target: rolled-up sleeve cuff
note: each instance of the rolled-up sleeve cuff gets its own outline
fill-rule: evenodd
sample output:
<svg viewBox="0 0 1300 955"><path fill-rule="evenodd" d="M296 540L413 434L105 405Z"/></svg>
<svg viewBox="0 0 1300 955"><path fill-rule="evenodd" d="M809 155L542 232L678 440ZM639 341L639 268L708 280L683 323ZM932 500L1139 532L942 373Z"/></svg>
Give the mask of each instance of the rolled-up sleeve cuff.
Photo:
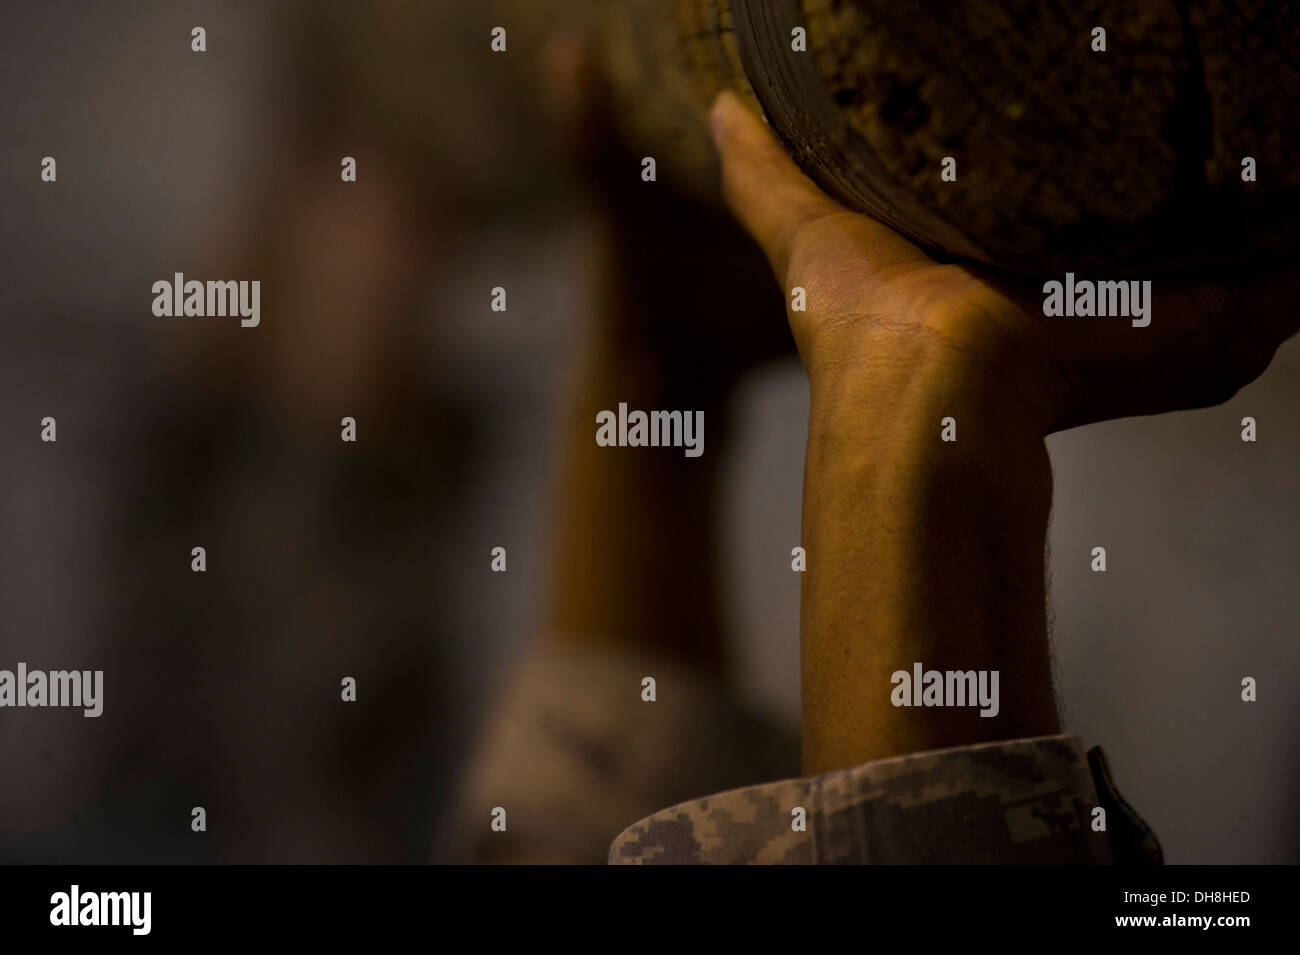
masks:
<svg viewBox="0 0 1300 955"><path fill-rule="evenodd" d="M731 790L661 810L628 827L612 842L610 864L715 864L1098 863L1162 862L1160 846L1150 828L1117 793L1101 748L1086 752L1077 736L1056 735L957 747L871 761L845 770Z"/></svg>

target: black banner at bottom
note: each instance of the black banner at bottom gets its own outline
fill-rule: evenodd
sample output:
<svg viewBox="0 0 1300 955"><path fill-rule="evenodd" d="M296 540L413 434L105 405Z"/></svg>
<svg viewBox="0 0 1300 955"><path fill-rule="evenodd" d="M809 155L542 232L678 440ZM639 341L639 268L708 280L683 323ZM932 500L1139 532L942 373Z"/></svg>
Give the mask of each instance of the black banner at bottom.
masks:
<svg viewBox="0 0 1300 955"><path fill-rule="evenodd" d="M1288 867L1167 866L1158 868L868 867L864 868L402 867L341 866L107 867L0 868L0 912L7 941L63 939L77 944L267 940L336 944L401 938L458 944L465 936L494 944L514 936L536 941L589 936L620 946L619 938L669 944L762 939L770 944L774 933L800 933L810 941L845 926L864 942L904 925L923 943L951 937L988 942L1109 937L1181 944L1196 936L1230 944L1241 933L1284 931L1292 921L1294 870Z"/></svg>

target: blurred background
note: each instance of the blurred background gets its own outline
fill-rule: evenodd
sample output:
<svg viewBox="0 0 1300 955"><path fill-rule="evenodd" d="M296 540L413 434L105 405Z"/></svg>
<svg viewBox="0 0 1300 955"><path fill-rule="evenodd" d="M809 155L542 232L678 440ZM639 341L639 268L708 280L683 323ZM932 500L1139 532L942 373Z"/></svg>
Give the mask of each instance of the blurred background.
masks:
<svg viewBox="0 0 1300 955"><path fill-rule="evenodd" d="M0 366L0 667L103 669L104 716L25 708L0 711L0 862L422 862L428 854L497 676L535 635L545 586L560 436L593 426L564 403L577 352L597 314L608 224L638 236L647 224L605 200L568 143L564 99L547 94L548 39L566 31L565 6L443 0L423 4L8 3L0 19L3 337ZM1161 837L1169 863L1300 862L1300 651L1297 646L1300 342L1290 341L1263 377L1220 408L1084 427L1049 439L1057 484L1049 551L1054 643L1067 730L1107 749L1120 787ZM706 453L724 454L716 518L731 679L743 698L793 727L798 721L798 577L789 566L798 539L807 392L798 360L763 345L736 375L722 434L707 433ZM150 284L180 271L188 278L262 280L262 323L154 317ZM491 53L489 30L507 26L509 54ZM358 679L358 703L339 703L341 677ZM1241 677L1258 679L1258 703L1239 702ZM338 440L343 415L358 419L358 443ZM357 157L357 183L339 182L341 157ZM489 570L493 546L508 547L508 573ZM190 832L192 806L207 808L209 832ZM190 572L191 547L207 548L207 574ZM1092 547L1107 548L1108 573L1089 571ZM58 443L38 440L44 416L58 419ZM1242 416L1258 420L1258 443L1240 441ZM488 308L493 286L508 288L508 311ZM40 182L43 156L57 158L57 183ZM207 53L190 52L192 27L206 28ZM736 281L727 252L719 252L718 282ZM783 333L777 317L745 342Z"/></svg>

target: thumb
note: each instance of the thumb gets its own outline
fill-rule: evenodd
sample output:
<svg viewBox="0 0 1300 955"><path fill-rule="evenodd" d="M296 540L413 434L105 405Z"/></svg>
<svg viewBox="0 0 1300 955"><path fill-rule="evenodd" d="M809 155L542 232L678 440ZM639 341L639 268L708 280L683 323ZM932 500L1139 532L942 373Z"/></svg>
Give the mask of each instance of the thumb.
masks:
<svg viewBox="0 0 1300 955"><path fill-rule="evenodd" d="M734 215L764 251L779 281L785 281L794 237L803 224L831 214L847 212L846 208L825 195L800 169L776 140L763 121L747 108L733 92L725 90L716 98L711 115L712 134L721 160L723 196Z"/></svg>

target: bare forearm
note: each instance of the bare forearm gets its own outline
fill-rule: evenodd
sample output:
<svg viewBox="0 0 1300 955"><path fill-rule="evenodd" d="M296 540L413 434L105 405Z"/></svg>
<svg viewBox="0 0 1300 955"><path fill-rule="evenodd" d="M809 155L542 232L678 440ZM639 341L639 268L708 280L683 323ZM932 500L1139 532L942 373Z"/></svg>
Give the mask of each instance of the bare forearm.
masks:
<svg viewBox="0 0 1300 955"><path fill-rule="evenodd" d="M903 344L882 335L862 364L843 363L834 371L814 376L805 481L803 541L809 556L802 597L804 771L814 774L900 753L1057 731L1046 630L1044 550L1051 495L1050 466L1037 420L988 368L927 344ZM895 706L891 700L895 670L911 673L918 662L927 671L999 671L998 715L981 718L978 706ZM953 417L956 441L941 441L941 419Z"/></svg>
<svg viewBox="0 0 1300 955"><path fill-rule="evenodd" d="M566 450L560 480L548 628L556 639L570 643L601 644L670 655L708 670L721 670L725 643L716 588L714 512L721 402L705 391L668 394L660 371L603 347L590 355L575 392L573 422L565 435ZM677 400L694 400L709 430L702 457L686 457L679 448L601 447L595 443L595 413L624 401L633 409L672 408Z"/></svg>

